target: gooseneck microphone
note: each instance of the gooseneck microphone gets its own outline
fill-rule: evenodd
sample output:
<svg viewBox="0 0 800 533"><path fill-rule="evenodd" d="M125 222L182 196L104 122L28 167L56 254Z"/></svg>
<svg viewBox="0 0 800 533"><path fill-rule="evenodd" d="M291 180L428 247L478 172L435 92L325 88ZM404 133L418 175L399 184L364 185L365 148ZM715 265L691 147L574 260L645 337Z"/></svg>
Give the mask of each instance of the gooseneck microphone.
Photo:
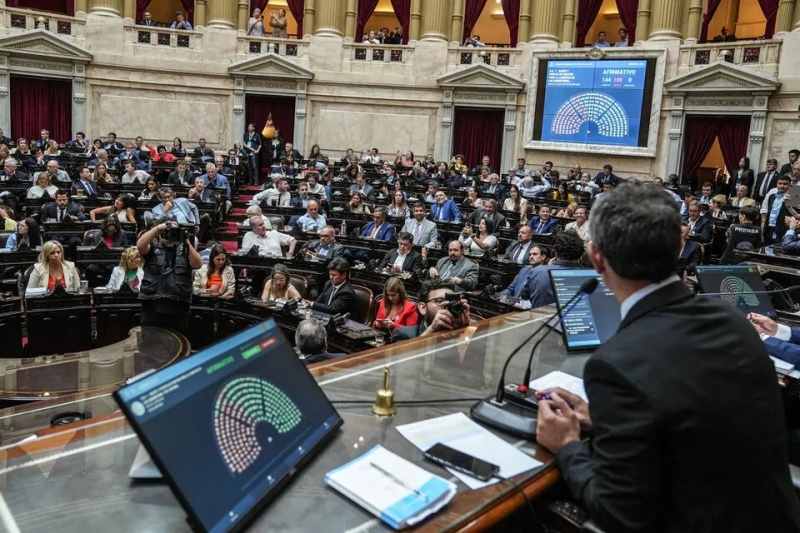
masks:
<svg viewBox="0 0 800 533"><path fill-rule="evenodd" d="M518 402L511 403L506 401L505 394L505 378L509 364L516 354L529 342L545 328L558 313L554 313L546 320L509 355L504 364L495 395L478 402L471 407L470 413L473 418L485 424L528 439L534 439L536 431L536 413L528 405L522 405ZM582 296L590 294L597 288L599 281L595 278L590 278L583 283L576 294L564 306L565 310L562 314L561 321L565 318ZM532 354L546 336L547 332L534 346Z"/></svg>

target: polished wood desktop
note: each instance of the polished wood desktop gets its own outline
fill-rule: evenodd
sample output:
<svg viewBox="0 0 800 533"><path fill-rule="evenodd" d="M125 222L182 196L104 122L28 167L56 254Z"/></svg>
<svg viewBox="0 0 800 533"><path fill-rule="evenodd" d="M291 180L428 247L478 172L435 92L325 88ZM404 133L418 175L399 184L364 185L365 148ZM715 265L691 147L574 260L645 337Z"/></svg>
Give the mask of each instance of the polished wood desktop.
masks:
<svg viewBox="0 0 800 533"><path fill-rule="evenodd" d="M324 392L334 403L346 423L333 439L255 521L252 531L284 531L292 529L307 531L388 531L383 523L324 484L324 474L379 444L432 472L449 478L449 473L422 458L422 454L394 429L399 425L468 410L475 399L492 395L506 356L553 310L545 309L506 315L478 322L465 330L443 333L375 349L309 367ZM36 431L37 439L0 447L0 481L11 515L22 531L48 531L56 528L63 533L85 531L88 522L97 531L149 530L178 532L189 531L184 512L165 483L135 483L126 476L139 444L138 438L115 407L108 389L0 412L3 424L17 428L14 441ZM416 527L415 531L484 530L527 504L510 482L499 482L474 492L458 482L458 495L446 507ZM552 455L531 442L500 434L506 440L543 462L543 466L513 478L530 499L538 496L559 479ZM542 344L533 362L534 378L558 369L580 377L587 355L567 354L558 335L552 333ZM396 402L465 398L463 403L398 404L394 417L377 417L369 410L381 385L384 365L390 365ZM48 417L66 407L92 411L95 417L60 429L47 429ZM509 367L509 382L519 379L522 375L529 345ZM356 399L364 404L335 404Z"/></svg>

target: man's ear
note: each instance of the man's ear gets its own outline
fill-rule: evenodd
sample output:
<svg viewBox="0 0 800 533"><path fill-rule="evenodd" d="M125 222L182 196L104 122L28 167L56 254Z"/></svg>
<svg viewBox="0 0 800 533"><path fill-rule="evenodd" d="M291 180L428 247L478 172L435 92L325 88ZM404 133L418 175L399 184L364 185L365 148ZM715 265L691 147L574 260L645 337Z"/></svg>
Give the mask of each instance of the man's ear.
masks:
<svg viewBox="0 0 800 533"><path fill-rule="evenodd" d="M424 316L426 313L426 307L427 303L421 301L417 303L417 309L420 314Z"/></svg>
<svg viewBox="0 0 800 533"><path fill-rule="evenodd" d="M601 275L607 270L607 266L604 258L595 245L591 242L589 242L586 249L589 258L596 271Z"/></svg>

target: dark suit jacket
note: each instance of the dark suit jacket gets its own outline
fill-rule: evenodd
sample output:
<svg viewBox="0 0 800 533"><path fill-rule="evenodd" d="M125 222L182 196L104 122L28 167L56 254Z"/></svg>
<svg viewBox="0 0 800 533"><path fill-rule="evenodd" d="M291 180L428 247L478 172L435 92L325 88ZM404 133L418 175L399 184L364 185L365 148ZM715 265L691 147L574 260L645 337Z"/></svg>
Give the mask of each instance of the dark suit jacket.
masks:
<svg viewBox="0 0 800 533"><path fill-rule="evenodd" d="M73 184L72 189L73 194L77 194L76 190L83 190L85 196L95 198L101 193L97 184L93 182L88 186L84 184L80 179ZM91 192L89 191L89 187L91 187Z"/></svg>
<svg viewBox="0 0 800 533"><path fill-rule="evenodd" d="M780 170L779 175L783 176L783 175L792 173L792 167L791 163L786 163L782 165Z"/></svg>
<svg viewBox="0 0 800 533"><path fill-rule="evenodd" d="M412 249L406 256L403 263L403 271L408 272L415 272L422 267L422 257L420 253ZM383 268L388 266L392 266L397 259L399 254L397 249L393 249L386 253L380 263L378 268Z"/></svg>
<svg viewBox="0 0 800 533"><path fill-rule="evenodd" d="M700 264L702 257L702 250L699 244L691 241L687 241L679 256L678 265L678 275L683 276L684 272L689 268L689 274L693 273L695 267L696 267Z"/></svg>
<svg viewBox="0 0 800 533"><path fill-rule="evenodd" d="M704 217L700 217L695 224L693 230L693 239L704 244L707 244L711 242L713 238L713 227L711 221Z"/></svg>
<svg viewBox="0 0 800 533"><path fill-rule="evenodd" d="M757 201L757 202L761 203L764 198L760 193L762 186L764 180L768 172L759 173L755 182L754 190L750 192L753 193L748 195ZM768 193L768 191L776 187L779 174L777 170L773 172L766 189Z"/></svg>
<svg viewBox="0 0 800 533"><path fill-rule="evenodd" d="M490 217L494 226L493 233L496 233L500 228L504 228L506 224L506 219L504 215L497 210L496 209L492 216ZM470 215L469 220L470 224L478 225L482 219L488 216L483 208L481 207L477 209Z"/></svg>
<svg viewBox="0 0 800 533"><path fill-rule="evenodd" d="M741 178L738 175L738 169L732 173L731 188L731 193L735 192L737 186L742 184L748 186L748 196L753 198L754 192L754 187L755 177L754 173L752 169L748 169L743 172Z"/></svg>
<svg viewBox="0 0 800 533"><path fill-rule="evenodd" d="M42 207L41 216L42 223L49 220L55 220L57 217L57 208L55 202L49 202ZM85 220L86 216L79 205L73 202L69 202L66 208L67 215L75 216L80 220Z"/></svg>
<svg viewBox="0 0 800 533"><path fill-rule="evenodd" d="M30 181L32 176L20 170L16 170L13 174L7 176L7 181ZM6 176L5 172L1 173Z"/></svg>
<svg viewBox="0 0 800 533"><path fill-rule="evenodd" d="M504 184L498 183L495 188L495 192L493 193L493 197L499 202L505 198L506 194L506 188ZM489 191L492 184L486 183L483 186L482 192L486 194L492 194Z"/></svg>
<svg viewBox="0 0 800 533"><path fill-rule="evenodd" d="M715 532L800 531L800 505L790 480L781 394L775 380L775 371L762 342L744 316L720 300L693 296L682 282L674 282L646 296L632 307L615 335L598 348L585 365L584 380L593 427L592 446L577 441L562 447L556 455L558 466L573 494L582 500L595 523L607 532L657 531L674 533L693 531ZM691 327L687 327L686 317L692 317Z"/></svg>
<svg viewBox="0 0 800 533"><path fill-rule="evenodd" d="M355 292L349 281L346 281L335 294L332 301L328 303L333 287L329 280L326 282L322 291L312 305L312 309L318 311L330 314L338 314L345 313L353 309L355 302Z"/></svg>
<svg viewBox="0 0 800 533"><path fill-rule="evenodd" d="M544 224L541 231L537 232L537 229L539 225L540 219L538 216L533 216L530 221L529 225L533 231L534 234L545 234L554 233L558 230L559 226L558 221L552 217L547 220Z"/></svg>
<svg viewBox="0 0 800 533"><path fill-rule="evenodd" d="M117 231L112 239L111 247L114 248L123 247L129 244L128 234L125 230ZM90 246L96 246L102 242L105 242L103 235L102 230L92 230L87 237L89 237L87 245Z"/></svg>
<svg viewBox="0 0 800 533"><path fill-rule="evenodd" d="M519 248L522 247L524 248L520 254L520 260L522 265L529 265L529 256L530 248L534 243L530 241L524 245L518 241L515 241L511 243L506 251L505 256L509 261L513 261L514 256Z"/></svg>
<svg viewBox="0 0 800 533"><path fill-rule="evenodd" d="M393 224L388 222L384 222L382 226L378 231L375 236L375 240L389 241L394 235L396 230ZM374 221L368 223L363 230L360 235L363 237L369 237L376 225Z"/></svg>

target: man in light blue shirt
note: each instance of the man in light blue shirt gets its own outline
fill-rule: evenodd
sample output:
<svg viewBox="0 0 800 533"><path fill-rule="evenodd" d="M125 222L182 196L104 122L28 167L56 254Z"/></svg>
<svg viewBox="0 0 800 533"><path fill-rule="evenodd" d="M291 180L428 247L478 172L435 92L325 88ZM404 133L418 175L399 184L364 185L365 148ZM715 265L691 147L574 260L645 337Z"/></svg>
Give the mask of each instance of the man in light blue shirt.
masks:
<svg viewBox="0 0 800 533"><path fill-rule="evenodd" d="M547 259L547 255L539 245L533 245L530 249L528 254L529 262L529 266L526 266L521 269L507 288L500 293L504 295L512 295L517 298L523 298L528 295L523 295L527 286L534 268L545 263Z"/></svg>
<svg viewBox="0 0 800 533"><path fill-rule="evenodd" d="M593 43L593 46L598 47L610 47L611 43L610 42L606 40L606 34L604 31L600 31L598 35L598 39Z"/></svg>
<svg viewBox="0 0 800 533"><path fill-rule="evenodd" d="M186 20L183 11L176 11L176 20L171 24L170 28L173 29L187 30L190 31L193 29L192 25Z"/></svg>
<svg viewBox="0 0 800 533"><path fill-rule="evenodd" d="M152 208L151 212L154 219L159 220L166 218L177 221L180 225L199 225L199 212L196 206L191 202L185 198L176 198L172 189L168 187L162 187L159 191L161 203Z"/></svg>
<svg viewBox="0 0 800 533"><path fill-rule="evenodd" d="M764 227L764 236L765 244L771 244L783 238L786 229L786 225L781 215L787 212L783 209L785 196L789 189L792 181L786 176L779 176L776 188L769 191L766 196L760 210L762 227Z"/></svg>
<svg viewBox="0 0 800 533"><path fill-rule="evenodd" d="M312 233L319 233L327 224L325 218L319 214L319 203L315 200L309 200L307 204L307 210L306 214L298 218L297 223L301 225L302 231Z"/></svg>

